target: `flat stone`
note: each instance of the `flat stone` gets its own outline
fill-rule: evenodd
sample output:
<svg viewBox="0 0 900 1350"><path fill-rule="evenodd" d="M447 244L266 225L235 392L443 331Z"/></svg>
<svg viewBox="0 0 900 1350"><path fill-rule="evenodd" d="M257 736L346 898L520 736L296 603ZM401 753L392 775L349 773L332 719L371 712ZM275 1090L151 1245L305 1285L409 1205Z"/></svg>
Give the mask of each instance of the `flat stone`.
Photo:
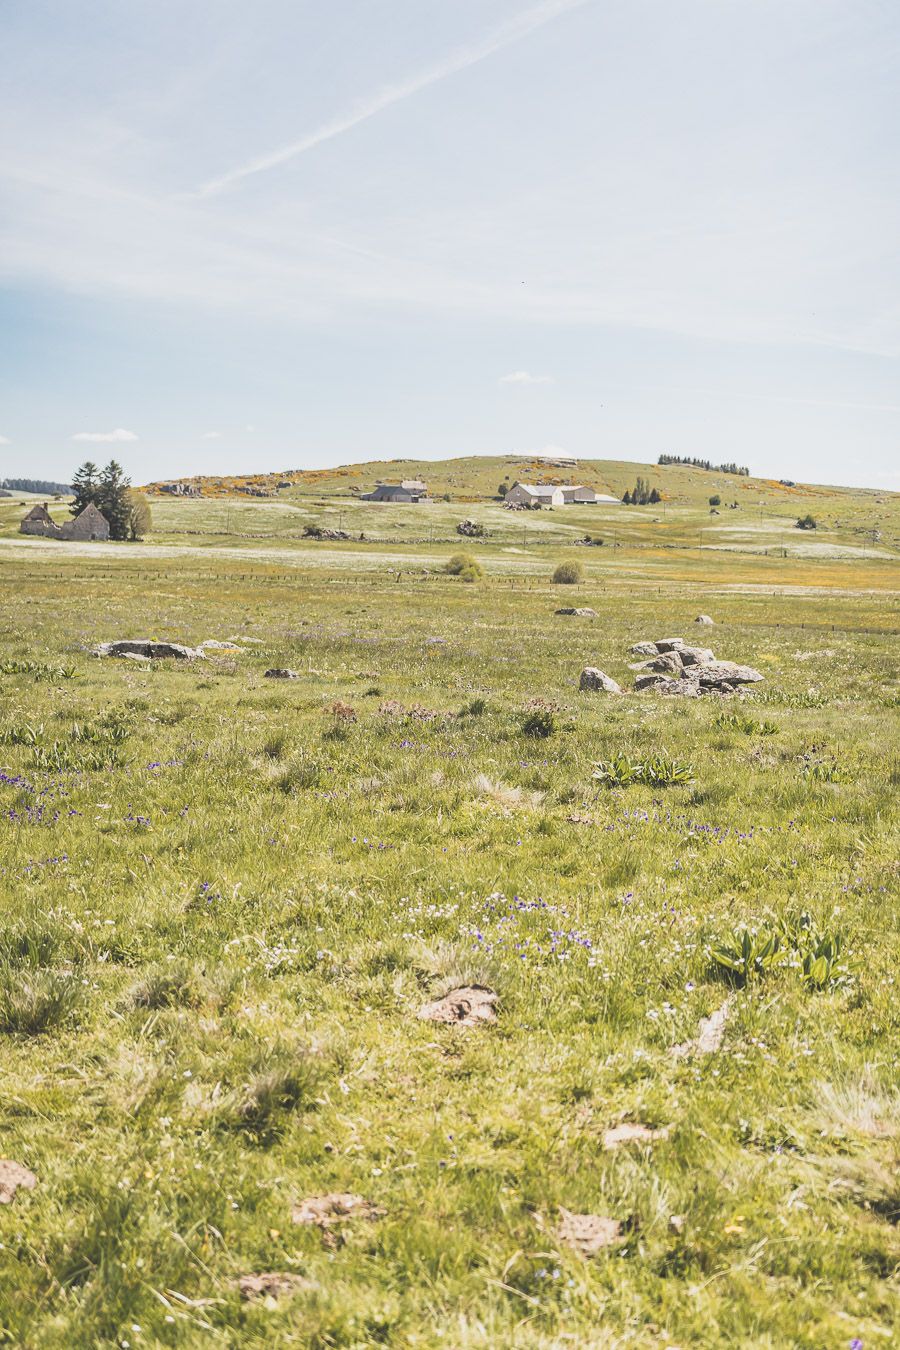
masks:
<svg viewBox="0 0 900 1350"><path fill-rule="evenodd" d="M294 1223L304 1225L313 1225L325 1230L334 1224L357 1218L374 1219L382 1216L384 1212L359 1195L351 1193L331 1193L323 1195L308 1197L296 1203L292 1208L291 1217Z"/></svg>
<svg viewBox="0 0 900 1350"><path fill-rule="evenodd" d="M659 655L647 663L647 668L652 671L663 674L675 675L680 674L682 667L682 662L679 650L674 650Z"/></svg>
<svg viewBox="0 0 900 1350"><path fill-rule="evenodd" d="M237 1282L241 1297L245 1300L277 1299L302 1291L308 1291L316 1287L313 1282L298 1274L286 1272L263 1272L240 1276Z"/></svg>
<svg viewBox="0 0 900 1350"><path fill-rule="evenodd" d="M617 683L598 668L587 667L582 670L579 681L579 689L589 691L600 691L615 694L622 694L621 688Z"/></svg>
<svg viewBox="0 0 900 1350"><path fill-rule="evenodd" d="M635 691L639 691L650 688L654 688L660 685L673 682L666 679L666 677L658 674L644 674L637 677L634 684Z"/></svg>
<svg viewBox="0 0 900 1350"><path fill-rule="evenodd" d="M143 657L149 659L165 659L192 660L203 657L204 653L199 649L195 649L179 643L163 642L156 642L149 639L126 639L98 644L94 649L94 654L104 657Z"/></svg>
<svg viewBox="0 0 900 1350"><path fill-rule="evenodd" d="M38 1182L35 1174L21 1164L13 1160L0 1159L0 1204L8 1204L12 1202L18 1189L33 1190Z"/></svg>
<svg viewBox="0 0 900 1350"><path fill-rule="evenodd" d="M642 641L632 645L629 652L633 655L645 657L654 657L658 654L656 644L648 641Z"/></svg>
<svg viewBox="0 0 900 1350"><path fill-rule="evenodd" d="M654 644L656 652L661 654L675 650L685 645L684 640L678 637L657 640Z"/></svg>
<svg viewBox="0 0 900 1350"><path fill-rule="evenodd" d="M293 670L286 668L273 668L264 672L264 678L277 679L292 680L300 678L299 673Z"/></svg>
<svg viewBox="0 0 900 1350"><path fill-rule="evenodd" d="M715 686L726 682L731 686L762 681L765 677L753 668L726 661L714 661L704 665L692 666L684 671L682 678L698 682L702 686Z"/></svg>
<svg viewBox="0 0 900 1350"><path fill-rule="evenodd" d="M668 696L693 698L699 697L701 690L698 684L681 679L670 679L660 678L654 688L654 692Z"/></svg>
<svg viewBox="0 0 900 1350"><path fill-rule="evenodd" d="M495 992L484 986L474 985L460 987L450 991L440 999L425 1004L418 1011L419 1019L464 1026L472 1026L496 1020L495 1006L498 1000Z"/></svg>
<svg viewBox="0 0 900 1350"><path fill-rule="evenodd" d="M585 617L595 617L596 613L592 608L586 607L563 607L558 609L554 612L558 615Z"/></svg>

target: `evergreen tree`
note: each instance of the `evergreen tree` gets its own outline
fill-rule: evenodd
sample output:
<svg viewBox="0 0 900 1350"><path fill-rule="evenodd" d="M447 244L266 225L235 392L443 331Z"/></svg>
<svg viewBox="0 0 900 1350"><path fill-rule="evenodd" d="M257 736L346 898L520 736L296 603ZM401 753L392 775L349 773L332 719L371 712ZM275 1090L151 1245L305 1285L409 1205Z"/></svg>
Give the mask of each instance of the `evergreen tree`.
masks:
<svg viewBox="0 0 900 1350"><path fill-rule="evenodd" d="M654 486L650 493L649 500L650 504L658 504L661 500L661 495L658 488Z"/></svg>
<svg viewBox="0 0 900 1350"><path fill-rule="evenodd" d="M87 461L78 468L73 477L72 488L74 499L70 509L73 516L78 516L90 502L97 502L99 491L99 469L93 462Z"/></svg>
<svg viewBox="0 0 900 1350"><path fill-rule="evenodd" d="M101 471L95 503L109 523L111 540L126 540L129 535L130 503L129 497L130 479L126 477L121 465L113 460Z"/></svg>
<svg viewBox="0 0 900 1350"><path fill-rule="evenodd" d="M632 504L632 499L630 491L626 489L625 493L622 500L624 505L625 504L629 505Z"/></svg>

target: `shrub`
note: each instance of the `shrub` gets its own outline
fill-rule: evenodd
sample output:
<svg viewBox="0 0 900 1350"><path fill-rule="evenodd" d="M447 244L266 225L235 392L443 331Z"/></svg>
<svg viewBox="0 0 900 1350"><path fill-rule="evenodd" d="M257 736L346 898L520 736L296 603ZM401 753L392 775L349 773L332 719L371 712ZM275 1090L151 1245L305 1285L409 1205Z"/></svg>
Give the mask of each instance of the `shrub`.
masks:
<svg viewBox="0 0 900 1350"><path fill-rule="evenodd" d="M796 528L803 530L815 530L817 527L817 521L809 512L806 516L799 518L796 523Z"/></svg>
<svg viewBox="0 0 900 1350"><path fill-rule="evenodd" d="M693 781L693 769L690 764L675 759L663 753L651 757L645 761L634 762L624 755L614 756L610 761L599 761L592 775L592 779L608 787L622 787L638 784L654 787L662 787L687 784Z"/></svg>
<svg viewBox="0 0 900 1350"><path fill-rule="evenodd" d="M474 581L480 578L483 574L481 566L474 556L467 553L459 553L452 556L445 565L444 571L450 575L460 576L464 581Z"/></svg>
<svg viewBox="0 0 900 1350"><path fill-rule="evenodd" d="M553 574L553 583L558 584L577 584L583 580L583 569L580 563L573 561L568 561L558 565Z"/></svg>
<svg viewBox="0 0 900 1350"><path fill-rule="evenodd" d="M708 503L710 507L716 507L720 506L721 502L721 497L717 494L709 496Z"/></svg>
<svg viewBox="0 0 900 1350"><path fill-rule="evenodd" d="M459 714L460 717L471 717L483 715L487 709L487 700L482 697L475 697L461 708Z"/></svg>

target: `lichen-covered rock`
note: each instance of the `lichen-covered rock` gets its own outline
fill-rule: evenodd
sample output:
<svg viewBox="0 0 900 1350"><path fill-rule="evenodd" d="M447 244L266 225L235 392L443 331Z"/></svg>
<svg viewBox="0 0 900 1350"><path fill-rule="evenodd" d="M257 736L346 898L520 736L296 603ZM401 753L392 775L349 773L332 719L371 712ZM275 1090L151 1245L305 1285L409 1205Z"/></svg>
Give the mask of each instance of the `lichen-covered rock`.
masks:
<svg viewBox="0 0 900 1350"><path fill-rule="evenodd" d="M632 655L644 657L654 657L658 655L656 643L647 641L642 641L631 645L630 652Z"/></svg>
<svg viewBox="0 0 900 1350"><path fill-rule="evenodd" d="M714 624L714 620L709 616L704 614L700 614L695 618L694 622L698 624L710 626Z"/></svg>
<svg viewBox="0 0 900 1350"><path fill-rule="evenodd" d="M659 655L647 663L647 669L665 675L679 675L682 669L682 662L679 651L674 650Z"/></svg>
<svg viewBox="0 0 900 1350"><path fill-rule="evenodd" d="M678 636L673 638L666 638L656 641L654 645L656 652L660 654L673 651L685 645L684 640Z"/></svg>
<svg viewBox="0 0 900 1350"><path fill-rule="evenodd" d="M716 659L714 653L711 649L691 646L684 646L677 650L683 666L704 665L712 663Z"/></svg>
<svg viewBox="0 0 900 1350"><path fill-rule="evenodd" d="M554 612L558 615L586 617L595 617L596 613L592 608L586 607L561 607Z"/></svg>
<svg viewBox="0 0 900 1350"><path fill-rule="evenodd" d="M202 650L189 647L180 643L154 641L149 639L127 639L102 643L93 649L96 656L129 657L137 656L155 660L162 659L193 660L203 658L204 654Z"/></svg>
<svg viewBox="0 0 900 1350"><path fill-rule="evenodd" d="M587 667L582 670L579 681L579 689L586 691L600 691L615 694L621 694L622 690L618 683L598 668Z"/></svg>
<svg viewBox="0 0 900 1350"><path fill-rule="evenodd" d="M739 684L755 683L763 680L764 676L754 668L727 661L714 661L707 664L685 667L682 678L697 682L702 687L712 687L726 683L732 686Z"/></svg>

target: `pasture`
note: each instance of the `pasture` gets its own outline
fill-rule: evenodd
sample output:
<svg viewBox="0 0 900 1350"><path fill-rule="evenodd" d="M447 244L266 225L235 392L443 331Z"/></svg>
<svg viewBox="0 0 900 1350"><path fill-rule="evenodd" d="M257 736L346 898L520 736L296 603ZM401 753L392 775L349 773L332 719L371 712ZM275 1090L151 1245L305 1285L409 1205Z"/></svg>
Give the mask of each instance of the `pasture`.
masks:
<svg viewBox="0 0 900 1350"><path fill-rule="evenodd" d="M0 1211L0 1325L5 1343L36 1348L173 1346L766 1348L896 1345L900 1135L897 972L898 592L894 536L866 542L861 514L833 527L832 542L863 553L766 551L766 518L714 521L716 536L697 503L607 513L596 528L620 532L601 548L574 548L583 515L504 513L491 504L376 510L298 495L284 502L154 501L156 532L144 545L72 546L17 538L11 504L0 507L0 785L2 1154L35 1175ZM699 640L766 676L743 698L672 699L632 691L631 644L674 634L693 640L700 610L716 619ZM196 661L140 664L89 655L93 643L129 636L226 644ZM419 1009L455 987L478 985L496 993L495 1020L471 1028L422 1020ZM344 527L377 542L304 543L301 526L344 510ZM659 756L684 770L669 783L610 781L609 765L645 766ZM457 546L477 554L486 575L471 585L440 570ZM578 690L584 665L600 666L624 686L622 697ZM318 1218L303 1202L330 1194L360 1197L348 1215ZM453 540L453 521L480 513L494 532L486 542ZM583 584L553 587L549 573L562 557L583 562ZM294 1277L265 1294L238 1281L274 1273ZM556 615L563 605L593 607L593 619ZM611 1221L588 1232L577 1215Z"/></svg>

